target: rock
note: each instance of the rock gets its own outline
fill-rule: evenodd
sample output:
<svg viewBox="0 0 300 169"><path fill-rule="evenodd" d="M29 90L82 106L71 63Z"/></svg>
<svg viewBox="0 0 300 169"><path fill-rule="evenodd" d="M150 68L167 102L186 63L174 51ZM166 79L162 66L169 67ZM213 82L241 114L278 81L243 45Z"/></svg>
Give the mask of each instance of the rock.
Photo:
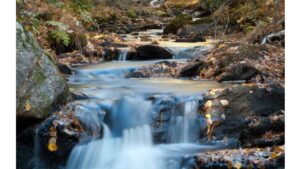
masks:
<svg viewBox="0 0 300 169"><path fill-rule="evenodd" d="M214 22L209 19L206 19L202 20L196 21L189 23L185 24L178 29L177 34L182 37L186 37L194 35L194 36L197 35L196 37L198 36L200 40L204 40L203 37L204 36L211 35L213 23ZM201 37L202 35L202 39Z"/></svg>
<svg viewBox="0 0 300 169"><path fill-rule="evenodd" d="M216 80L220 82L225 81L233 81L246 80L246 81L257 75L259 72L257 69L247 64L245 64L241 63L243 64L238 64L231 67L226 71L222 73L222 74L217 77L216 76Z"/></svg>
<svg viewBox="0 0 300 169"><path fill-rule="evenodd" d="M284 144L284 141L280 140L280 136L274 137L274 141L268 143L263 141L267 139L272 140L272 138L267 138L266 135L268 132L277 133L284 132L284 101L285 103L284 94L284 88L280 85L274 84L269 86L273 90L267 90L268 87L253 85L255 86L245 85L239 85L220 90L209 92L205 94L204 99L207 102L203 108L203 113L207 117L207 123L210 119L213 127L212 136L211 138L218 140L222 140L226 137L231 138L238 139L242 146L255 146L272 145L276 143ZM202 132L201 138L207 138L206 130Z"/></svg>
<svg viewBox="0 0 300 169"><path fill-rule="evenodd" d="M184 15L180 15L173 20L164 28L163 33L166 34L177 34L179 29L187 23L192 21L192 18L190 16Z"/></svg>
<svg viewBox="0 0 300 169"><path fill-rule="evenodd" d="M204 36L197 34L192 34L186 37L179 37L181 38L174 40L177 42L205 42L206 40Z"/></svg>
<svg viewBox="0 0 300 169"><path fill-rule="evenodd" d="M136 51L129 51L126 58L129 60L144 60L161 59L171 59L172 57L172 53L168 50L164 48L158 46L152 45L143 45L136 48Z"/></svg>
<svg viewBox="0 0 300 169"><path fill-rule="evenodd" d="M73 73L73 72L70 66L66 64L58 63L56 64L61 73L65 74L66 75L72 75Z"/></svg>
<svg viewBox="0 0 300 169"><path fill-rule="evenodd" d="M30 33L29 33L17 22L17 92L17 118L41 119L45 118L50 115L52 109L53 109L64 103L68 97L69 90L66 82L57 69L54 64L51 57L45 53L43 51L39 46Z"/></svg>
<svg viewBox="0 0 300 169"><path fill-rule="evenodd" d="M158 62L152 65L145 66L130 73L125 76L128 78L145 78L169 77L177 77L181 68L182 68L183 64L181 63L165 61L161 61L163 62Z"/></svg>
<svg viewBox="0 0 300 169"><path fill-rule="evenodd" d="M104 50L104 54L105 52L104 56L104 60L107 61L118 60L118 57L119 53L118 49L117 49L113 47L105 47Z"/></svg>
<svg viewBox="0 0 300 169"><path fill-rule="evenodd" d="M163 27L161 25L155 24L149 24L147 25L142 26L138 29L142 31L144 30L153 29L160 29Z"/></svg>
<svg viewBox="0 0 300 169"><path fill-rule="evenodd" d="M188 157L188 159L195 159L196 163L197 163L195 168L208 169L214 168L218 169L239 168L256 168L275 169L273 168L280 169L284 169L284 160L285 152L279 146L275 146L271 148L256 149L258 148L244 149L231 149L219 150L207 152L202 152L195 156Z"/></svg>
<svg viewBox="0 0 300 169"><path fill-rule="evenodd" d="M88 103L81 101L74 101L64 106L62 110L53 114L52 116L48 118L37 128L35 136L35 142L36 150L35 154L39 159L37 168L43 168L47 169L56 168L60 168L60 166L65 166L69 156L74 146L80 142L82 143L86 140L93 139L91 138L98 139L102 137L102 125L99 119L104 114L98 110L88 107ZM55 147L58 149L49 149L50 140L55 139Z"/></svg>
<svg viewBox="0 0 300 169"><path fill-rule="evenodd" d="M152 41L151 37L149 36L140 36L140 40L143 41Z"/></svg>
<svg viewBox="0 0 300 169"><path fill-rule="evenodd" d="M201 67L205 64L204 61L199 61L194 63L188 64L181 69L180 73L180 77L188 77L199 76L200 74Z"/></svg>

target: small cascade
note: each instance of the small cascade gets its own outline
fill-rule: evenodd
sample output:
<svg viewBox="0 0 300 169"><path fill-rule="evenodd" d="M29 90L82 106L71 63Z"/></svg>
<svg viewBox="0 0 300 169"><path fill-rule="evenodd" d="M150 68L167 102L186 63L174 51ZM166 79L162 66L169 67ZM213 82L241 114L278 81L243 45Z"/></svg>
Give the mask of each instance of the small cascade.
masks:
<svg viewBox="0 0 300 169"><path fill-rule="evenodd" d="M189 143L196 142L197 138L198 129L200 124L197 120L198 119L198 115L199 99L192 99L194 100L189 100L184 102L182 107L183 107L179 115L172 116L171 119L171 123L169 129L169 135L170 139L169 142L172 143Z"/></svg>
<svg viewBox="0 0 300 169"><path fill-rule="evenodd" d="M133 128L146 124L150 124L150 114L152 111L152 105L150 101L145 101L145 100L141 98L126 97L117 101L114 105L111 113L108 118L109 118L109 122L112 127L112 132L114 136L120 136L122 133L124 129Z"/></svg>
<svg viewBox="0 0 300 169"><path fill-rule="evenodd" d="M68 161L66 169L138 169L142 168L147 169L165 169L164 165L164 161L162 152L157 149L153 146L151 133L150 126L146 125L134 128L128 129L123 130L123 136L115 138L110 136L109 134L105 134L105 137L101 140L93 141L88 143L88 144L76 146L73 150ZM109 132L109 130L105 130L104 132Z"/></svg>
<svg viewBox="0 0 300 169"><path fill-rule="evenodd" d="M118 61L126 61L126 58L129 48L119 48Z"/></svg>

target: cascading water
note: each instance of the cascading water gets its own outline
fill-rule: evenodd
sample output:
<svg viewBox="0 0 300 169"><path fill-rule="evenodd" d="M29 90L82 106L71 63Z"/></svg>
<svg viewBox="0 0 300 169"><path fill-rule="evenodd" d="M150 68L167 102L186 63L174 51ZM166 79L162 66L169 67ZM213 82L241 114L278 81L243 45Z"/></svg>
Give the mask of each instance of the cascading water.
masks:
<svg viewBox="0 0 300 169"><path fill-rule="evenodd" d="M73 148L67 163L66 169L168 169L181 169L181 163L177 160L184 156L212 148L211 146L204 146L197 143L197 138L199 126L198 115L199 103L202 99L201 93L212 88L218 88L223 86L217 83L208 81L199 81L176 79L129 79L125 78L126 73L145 65L153 64L156 61L120 62L126 60L126 54L129 49L125 48L120 51L119 61L96 65L85 66L74 69L75 74L68 78L71 89L86 95L90 99L83 101L78 101L85 105L83 116L86 114L89 118L80 117L80 119L86 119L87 123L90 121L98 126L95 132L99 132L99 125L102 125L103 134L101 139L96 137L87 142L83 141ZM156 129L155 123L164 130L167 138L165 142L155 142L154 133ZM172 42L161 42L160 46L169 48L171 45L176 51L176 43ZM153 38L157 38L160 31L152 31ZM185 44L185 47L195 47L195 43L191 44ZM163 97L170 101L165 105L161 103L165 101ZM159 117L166 116L170 113L170 117ZM176 98L174 101L167 99ZM98 119L99 123L93 122Z"/></svg>
<svg viewBox="0 0 300 169"><path fill-rule="evenodd" d="M122 138L115 138L108 134L101 140L94 141L89 143L85 145L80 145L74 148L71 154L66 168L69 169L138 169L142 168L149 169L163 169L166 167L164 166L163 153L159 149L154 148L152 141L150 127L147 125L129 129L124 129Z"/></svg>
<svg viewBox="0 0 300 169"><path fill-rule="evenodd" d="M126 61L126 58L129 48L119 48L118 60L121 61Z"/></svg>

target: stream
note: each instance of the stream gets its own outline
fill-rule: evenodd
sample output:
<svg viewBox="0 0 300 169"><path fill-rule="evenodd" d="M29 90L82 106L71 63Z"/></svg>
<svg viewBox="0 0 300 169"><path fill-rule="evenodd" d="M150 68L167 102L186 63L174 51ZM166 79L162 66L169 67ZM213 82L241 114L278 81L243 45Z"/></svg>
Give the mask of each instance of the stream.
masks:
<svg viewBox="0 0 300 169"><path fill-rule="evenodd" d="M120 48L119 60L98 64L72 67L75 73L68 78L71 91L81 93L87 96L88 99L75 101L81 105L86 114L81 119L87 119L87 124L93 133L102 131L102 136L83 141L74 147L68 159L66 169L168 169L178 169L185 168L193 162L186 162L182 159L200 152L218 149L218 145L206 145L198 143L199 135L199 129L205 125L205 118L198 113L202 102L202 93L211 89L220 88L225 86L214 81L207 81L184 79L162 78L136 79L138 78L125 78L126 74L143 66L149 65L163 60L137 61L126 61L126 54L129 48ZM174 57L170 61L184 62L189 58L193 58L195 53L199 53L200 50L205 52L212 47L212 43L208 42L194 43L178 43L170 41L162 41L159 45L172 51ZM149 35L153 39L159 39L162 30L149 30L144 32L139 32L140 35ZM130 35L122 35L128 42L140 44L146 44L151 42L143 42L137 37Z"/></svg>

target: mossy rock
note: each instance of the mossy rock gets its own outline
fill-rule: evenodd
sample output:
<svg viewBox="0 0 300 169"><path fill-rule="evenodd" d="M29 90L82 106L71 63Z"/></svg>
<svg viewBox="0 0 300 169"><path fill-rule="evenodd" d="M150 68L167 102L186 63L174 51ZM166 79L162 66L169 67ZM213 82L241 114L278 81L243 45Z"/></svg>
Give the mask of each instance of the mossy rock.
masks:
<svg viewBox="0 0 300 169"><path fill-rule="evenodd" d="M65 102L69 92L67 84L63 77L62 77L52 61L46 53L44 53L30 33L25 30L21 25L17 23L17 118L38 119L42 119L47 117L55 107Z"/></svg>
<svg viewBox="0 0 300 169"><path fill-rule="evenodd" d="M177 34L177 32L179 29L180 28L186 24L190 22L192 22L192 17L188 15L179 15L166 26L163 31L164 34Z"/></svg>

